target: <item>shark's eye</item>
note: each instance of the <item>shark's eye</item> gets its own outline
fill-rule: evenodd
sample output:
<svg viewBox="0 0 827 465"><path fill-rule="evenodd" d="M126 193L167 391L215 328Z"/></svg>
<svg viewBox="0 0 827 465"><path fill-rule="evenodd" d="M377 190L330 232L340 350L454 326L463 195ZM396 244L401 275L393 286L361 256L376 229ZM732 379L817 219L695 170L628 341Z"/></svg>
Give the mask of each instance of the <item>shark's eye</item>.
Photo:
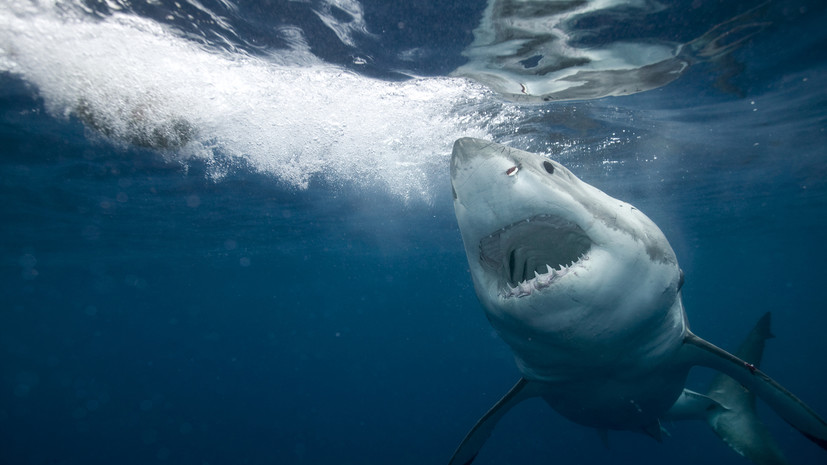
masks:
<svg viewBox="0 0 827 465"><path fill-rule="evenodd" d="M544 161L543 164L544 169L550 174L553 174L554 172L554 167L552 163L548 161Z"/></svg>
<svg viewBox="0 0 827 465"><path fill-rule="evenodd" d="M506 170L505 174L509 176L514 176L519 170L519 165L516 165Z"/></svg>

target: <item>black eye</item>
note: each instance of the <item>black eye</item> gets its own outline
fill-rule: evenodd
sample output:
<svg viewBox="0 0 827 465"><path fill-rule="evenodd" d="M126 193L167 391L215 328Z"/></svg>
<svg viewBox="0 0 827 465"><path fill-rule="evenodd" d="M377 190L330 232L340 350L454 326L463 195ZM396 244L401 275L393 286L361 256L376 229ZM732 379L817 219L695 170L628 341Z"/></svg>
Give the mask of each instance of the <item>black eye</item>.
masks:
<svg viewBox="0 0 827 465"><path fill-rule="evenodd" d="M554 167L552 163L548 161L544 161L543 164L543 166L545 169L549 174L553 174L554 172Z"/></svg>

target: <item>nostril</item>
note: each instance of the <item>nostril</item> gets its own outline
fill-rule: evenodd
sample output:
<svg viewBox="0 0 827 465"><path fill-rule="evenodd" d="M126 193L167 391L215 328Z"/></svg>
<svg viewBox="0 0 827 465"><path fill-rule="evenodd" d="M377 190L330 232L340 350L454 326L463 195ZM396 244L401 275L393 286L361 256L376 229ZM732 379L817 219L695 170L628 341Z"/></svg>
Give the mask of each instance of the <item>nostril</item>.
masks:
<svg viewBox="0 0 827 465"><path fill-rule="evenodd" d="M508 169L505 174L509 176L513 176L517 173L519 169L519 165L515 166L514 166Z"/></svg>

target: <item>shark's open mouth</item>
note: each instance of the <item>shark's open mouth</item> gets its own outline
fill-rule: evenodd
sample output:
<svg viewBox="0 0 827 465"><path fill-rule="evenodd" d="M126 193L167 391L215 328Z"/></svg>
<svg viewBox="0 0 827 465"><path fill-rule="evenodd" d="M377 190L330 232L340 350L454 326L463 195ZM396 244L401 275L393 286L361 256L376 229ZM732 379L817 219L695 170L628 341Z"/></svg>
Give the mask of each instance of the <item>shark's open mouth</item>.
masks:
<svg viewBox="0 0 827 465"><path fill-rule="evenodd" d="M480 240L480 259L483 266L491 271L499 274L503 297L522 297L549 286L557 279L568 273L570 268L582 260L586 260L592 244L591 240L579 226L558 216L538 215L501 228Z"/></svg>

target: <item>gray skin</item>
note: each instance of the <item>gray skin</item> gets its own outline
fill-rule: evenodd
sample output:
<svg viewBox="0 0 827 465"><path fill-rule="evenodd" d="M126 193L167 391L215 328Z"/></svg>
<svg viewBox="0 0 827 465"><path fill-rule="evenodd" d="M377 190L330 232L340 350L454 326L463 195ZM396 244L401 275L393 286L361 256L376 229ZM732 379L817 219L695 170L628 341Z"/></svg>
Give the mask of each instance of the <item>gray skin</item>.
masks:
<svg viewBox="0 0 827 465"><path fill-rule="evenodd" d="M827 449L827 424L802 402L755 367L690 333L680 294L683 278L674 252L660 229L639 210L585 183L560 164L544 157L478 139L462 138L455 143L450 167L455 209L476 293L493 327L512 350L522 378L470 431L451 460L451 464L470 464L499 420L510 408L529 397L542 397L553 409L575 423L602 429L639 431L660 439L660 419L679 417L678 410L669 413L676 401L700 396L683 390L691 366L708 366L730 376L767 402L779 415L819 445ZM717 401L701 395L702 402L684 402L684 412ZM740 428L736 427L725 435L738 436Z"/></svg>
<svg viewBox="0 0 827 465"><path fill-rule="evenodd" d="M754 394L726 375L719 374L714 378L705 396L686 389L667 414L666 418L672 420L696 419L706 421L715 433L736 452L759 465L784 465L788 464L780 448L758 417L755 407L756 401ZM741 344L734 355L753 364L757 368L760 364L766 340L773 337L770 328L770 313L765 313Z"/></svg>

